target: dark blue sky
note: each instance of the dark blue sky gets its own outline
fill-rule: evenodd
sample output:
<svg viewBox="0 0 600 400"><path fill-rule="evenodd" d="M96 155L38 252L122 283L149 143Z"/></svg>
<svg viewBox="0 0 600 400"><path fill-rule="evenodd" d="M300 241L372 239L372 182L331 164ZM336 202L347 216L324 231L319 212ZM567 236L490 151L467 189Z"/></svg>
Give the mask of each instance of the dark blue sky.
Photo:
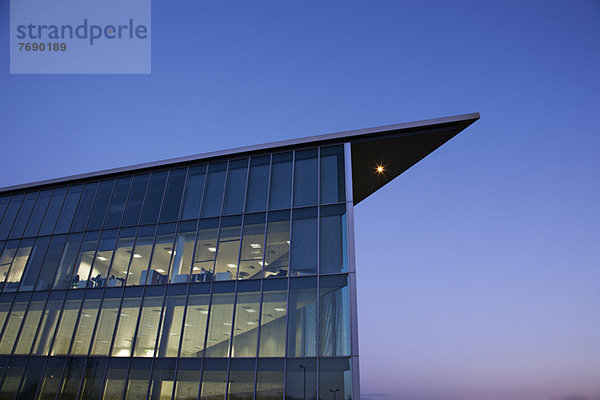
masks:
<svg viewBox="0 0 600 400"><path fill-rule="evenodd" d="M152 75L8 75L9 1L0 0L0 187L8 185L269 141L479 111L482 119L356 208L362 399L459 400L531 400L600 399L600 51L600 4L596 1L295 1L258 1L154 0L152 6Z"/></svg>

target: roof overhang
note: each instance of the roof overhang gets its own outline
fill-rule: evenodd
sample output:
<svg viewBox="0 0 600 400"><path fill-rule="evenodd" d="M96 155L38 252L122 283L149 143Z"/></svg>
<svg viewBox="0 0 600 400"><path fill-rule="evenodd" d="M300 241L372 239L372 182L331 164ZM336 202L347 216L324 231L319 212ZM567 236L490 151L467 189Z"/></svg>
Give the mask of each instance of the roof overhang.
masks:
<svg viewBox="0 0 600 400"><path fill-rule="evenodd" d="M277 151L281 151L317 145L324 145L340 143L351 143L353 187L353 202L357 204L415 164L478 119L479 113L473 113L448 117L341 132L231 149L112 169L0 188L0 193L25 190L33 188L40 188L62 183L71 183L100 177L125 174L145 170L162 168L195 161L205 161ZM377 165L384 165L385 173L377 174L375 170Z"/></svg>

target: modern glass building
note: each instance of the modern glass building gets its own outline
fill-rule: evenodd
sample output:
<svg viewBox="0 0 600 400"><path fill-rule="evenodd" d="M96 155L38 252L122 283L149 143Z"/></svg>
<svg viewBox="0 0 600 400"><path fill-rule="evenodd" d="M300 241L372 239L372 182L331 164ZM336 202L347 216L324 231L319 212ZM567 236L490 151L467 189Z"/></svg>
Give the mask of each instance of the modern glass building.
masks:
<svg viewBox="0 0 600 400"><path fill-rule="evenodd" d="M477 113L459 116L306 138L200 155L0 189L0 399L226 399L348 400L360 398L357 329L353 217L354 206L479 118Z"/></svg>

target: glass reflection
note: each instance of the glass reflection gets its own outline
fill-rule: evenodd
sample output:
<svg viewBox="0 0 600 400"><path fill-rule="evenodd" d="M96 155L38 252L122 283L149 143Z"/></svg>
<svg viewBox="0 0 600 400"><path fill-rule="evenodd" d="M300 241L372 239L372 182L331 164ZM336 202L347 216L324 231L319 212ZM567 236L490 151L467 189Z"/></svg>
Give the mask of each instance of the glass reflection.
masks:
<svg viewBox="0 0 600 400"><path fill-rule="evenodd" d="M53 358L49 358L45 367L42 377L42 382L38 391L38 399L43 400L54 400L59 389L65 362L65 357L55 357Z"/></svg>
<svg viewBox="0 0 600 400"><path fill-rule="evenodd" d="M101 229L105 218L115 182L114 178L100 182L99 189L98 189L93 207L90 216L87 228L87 230L94 230Z"/></svg>
<svg viewBox="0 0 600 400"><path fill-rule="evenodd" d="M91 271L89 280L88 287L103 287L107 286L107 282L109 267L112 260L118 234L118 230L109 230L107 231L103 231L98 246Z"/></svg>
<svg viewBox="0 0 600 400"><path fill-rule="evenodd" d="M289 263L290 235L290 215L289 211L279 211L269 213L268 219L264 267L264 278L272 277L287 276Z"/></svg>
<svg viewBox="0 0 600 400"><path fill-rule="evenodd" d="M317 219L317 208L306 208L293 211L291 250L291 276L308 275L314 275L317 271L317 240L318 236Z"/></svg>
<svg viewBox="0 0 600 400"><path fill-rule="evenodd" d="M176 363L176 359L157 359L153 368L152 378L150 384L149 397L147 398L154 400L171 400L174 387L174 383Z"/></svg>
<svg viewBox="0 0 600 400"><path fill-rule="evenodd" d="M285 355L287 303L287 287L288 283L287 279L274 279L263 282L263 295L261 311L259 357L281 357Z"/></svg>
<svg viewBox="0 0 600 400"><path fill-rule="evenodd" d="M14 354L20 354L27 355L30 353L35 337L36 332L41 319L46 302L47 292L43 292L41 293L34 293L25 318L21 330L17 344L15 347Z"/></svg>
<svg viewBox="0 0 600 400"><path fill-rule="evenodd" d="M347 233L345 210L345 205L336 205L334 206L321 207L320 215L319 234L319 258L320 274L348 272L347 252Z"/></svg>
<svg viewBox="0 0 600 400"><path fill-rule="evenodd" d="M176 221L179 215L180 207L187 171L187 167L170 171L161 211L160 222Z"/></svg>
<svg viewBox="0 0 600 400"><path fill-rule="evenodd" d="M136 327L142 301L142 288L135 287L133 288L127 288L123 300L116 332L114 339L113 347L111 352L111 356L122 357L130 357Z"/></svg>
<svg viewBox="0 0 600 400"><path fill-rule="evenodd" d="M24 270L19 288L20 291L28 291L33 290L39 273L41 269L44 258L49 245L50 239L49 237L40 237L42 238L37 238L33 247L29 258Z"/></svg>
<svg viewBox="0 0 600 400"><path fill-rule="evenodd" d="M111 358L107 370L104 385L104 392L102 398L104 400L118 400L122 399L126 381L127 371L129 363L129 359Z"/></svg>
<svg viewBox="0 0 600 400"><path fill-rule="evenodd" d="M243 159L241 160L236 160L230 161L227 176L227 180L224 199L223 214L237 214L242 213L243 210L245 193L248 162L248 159Z"/></svg>
<svg viewBox="0 0 600 400"><path fill-rule="evenodd" d="M127 384L127 391L125 397L127 399L138 400L142 400L146 399L149 388L150 372L152 365L152 359L136 359L132 359Z"/></svg>
<svg viewBox="0 0 600 400"><path fill-rule="evenodd" d="M172 256L173 259L170 274L170 283L184 283L189 281L195 242L197 221L187 221L179 223Z"/></svg>
<svg viewBox="0 0 600 400"><path fill-rule="evenodd" d="M25 229L28 222L37 198L39 192L30 192L26 194L12 228L9 238L13 239L22 237Z"/></svg>
<svg viewBox="0 0 600 400"><path fill-rule="evenodd" d="M232 359L230 363L229 381L229 385L227 398L230 400L252 400L254 392L255 363L255 359Z"/></svg>
<svg viewBox="0 0 600 400"><path fill-rule="evenodd" d="M35 398L35 395L39 386L41 382L42 374L44 370L45 362L42 360L38 360L34 358L30 359L25 372L21 383L21 387L15 399L23 399L23 400Z"/></svg>
<svg viewBox="0 0 600 400"><path fill-rule="evenodd" d="M199 217L202 194L204 187L206 165L202 165L200 166L196 166L189 169L183 200L181 215L181 219L185 220L188 219L195 219Z"/></svg>
<svg viewBox="0 0 600 400"><path fill-rule="evenodd" d="M205 400L212 400L225 399L227 376L227 359L206 359L204 363L202 378L200 399Z"/></svg>
<svg viewBox="0 0 600 400"><path fill-rule="evenodd" d="M80 312L80 308L82 301L83 293L71 291L68 295L64 305L52 347L51 355L65 355L69 353L69 349L75 328L76 323Z"/></svg>
<svg viewBox="0 0 600 400"><path fill-rule="evenodd" d="M347 275L337 275L320 278L319 324L319 336L320 356L345 356L350 355L350 322L349 317L350 313L348 279Z"/></svg>
<svg viewBox="0 0 600 400"><path fill-rule="evenodd" d="M125 284L128 273L129 264L133 254L133 250L136 234L136 228L124 228L120 230L118 239L108 278L106 282L106 287L117 287L124 286Z"/></svg>
<svg viewBox="0 0 600 400"><path fill-rule="evenodd" d="M330 399L348 400L352 400L352 378L349 358L335 359L327 359L321 358L319 364L319 398L323 399L332 398Z"/></svg>
<svg viewBox="0 0 600 400"><path fill-rule="evenodd" d="M93 285L93 281L89 280L92 272L92 265L94 262L94 258L99 241L100 233L98 232L87 232L84 237L76 265L74 274L71 280L70 288L75 289L82 289Z"/></svg>
<svg viewBox="0 0 600 400"><path fill-rule="evenodd" d="M313 400L317 400L317 364L316 359L289 359L287 362L286 387L286 400L296 400L300 399Z"/></svg>
<svg viewBox="0 0 600 400"><path fill-rule="evenodd" d="M201 375L201 360L185 359L180 359L178 363L177 374L177 378L174 399L179 400L193 400L197 399L199 392L199 387Z"/></svg>
<svg viewBox="0 0 600 400"><path fill-rule="evenodd" d="M291 207L292 165L293 154L289 152L290 153L274 154L272 158L271 179L270 184L269 207L271 209L285 209Z"/></svg>
<svg viewBox="0 0 600 400"><path fill-rule="evenodd" d="M308 149L310 150L297 151L295 154L294 179L294 207L308 206L317 204L318 190L318 166L317 157L318 153L317 149Z"/></svg>
<svg viewBox="0 0 600 400"><path fill-rule="evenodd" d="M56 328L62 307L65 294L65 291L54 291L56 292L51 292L45 308L33 348L32 354L37 355L47 355L50 349L50 347Z"/></svg>
<svg viewBox="0 0 600 400"><path fill-rule="evenodd" d="M163 311L162 323L158 345L158 357L177 357L182 328L187 288L183 285L168 286ZM200 333L196 331L196 336ZM201 335L203 337L204 330Z"/></svg>
<svg viewBox="0 0 600 400"><path fill-rule="evenodd" d="M259 157L253 157L250 161L250 169L248 177L248 187L245 212L251 212L262 211L266 209L267 196L268 192L269 168L270 160L270 156L263 156Z"/></svg>
<svg viewBox="0 0 600 400"><path fill-rule="evenodd" d="M2 332L2 339L0 342L0 354L11 354L25 314L30 298L30 294L18 294L14 302L5 324L4 330Z"/></svg>
<svg viewBox="0 0 600 400"><path fill-rule="evenodd" d="M10 269L7 275L6 282L2 292L12 292L16 291L20 283L25 266L28 260L34 243L34 239L23 239L21 242L12 262Z"/></svg>
<svg viewBox="0 0 600 400"><path fill-rule="evenodd" d="M82 231L86 228L93 204L94 200L99 184L98 182L93 182L85 185L83 189L82 193L70 230L77 232Z"/></svg>
<svg viewBox="0 0 600 400"><path fill-rule="evenodd" d="M260 279L263 262L263 255L265 244L265 213L258 214L249 214L244 216L244 224L241 251L241 256L238 274L238 279Z"/></svg>
<svg viewBox="0 0 600 400"><path fill-rule="evenodd" d="M256 357L257 347L260 301L260 281L250 281L248 282L240 282L236 301L235 318L231 356L234 357Z"/></svg>
<svg viewBox="0 0 600 400"><path fill-rule="evenodd" d="M67 235L53 236L45 256L37 282L35 289L38 290L49 290L55 277L58 266L65 243L67 239Z"/></svg>
<svg viewBox="0 0 600 400"><path fill-rule="evenodd" d="M74 336L72 347L70 353L72 355L87 355L89 349L96 320L101 302L102 292L101 290L88 290L81 310L77 327Z"/></svg>
<svg viewBox="0 0 600 400"><path fill-rule="evenodd" d="M192 281L196 282L213 281L213 271L215 258L217 250L217 241L219 222L219 218L215 218L211 219L200 219L199 224L195 249L194 262L192 270Z"/></svg>
<svg viewBox="0 0 600 400"><path fill-rule="evenodd" d="M98 399L102 391L104 374L107 362L107 359L94 357L96 358L89 358L87 363L81 387L79 398L87 400Z"/></svg>
<svg viewBox="0 0 600 400"><path fill-rule="evenodd" d="M10 361L5 373L3 382L0 388L0 398L5 399L13 399L17 393L27 362L27 358L23 357L13 357Z"/></svg>
<svg viewBox="0 0 600 400"><path fill-rule="evenodd" d="M0 240L4 240L8 238L10 232L18 213L24 198L25 194L20 194L12 196L12 197L8 206L1 221L0 226Z"/></svg>
<svg viewBox="0 0 600 400"><path fill-rule="evenodd" d="M187 306L185 320L184 329L181 347L181 357L201 357L203 354L206 329L209 310L209 302L210 284L197 284L190 287L190 293Z"/></svg>
<svg viewBox="0 0 600 400"><path fill-rule="evenodd" d="M134 177L128 197L127 203L123 217L122 224L125 226L137 225L139 221L145 195L149 180L149 174L145 174L143 175L138 175Z"/></svg>
<svg viewBox="0 0 600 400"><path fill-rule="evenodd" d="M115 289L106 289L99 312L100 313L95 333L90 352L91 355L99 355L108 356L115 328L121 300L122 293L122 289Z"/></svg>
<svg viewBox="0 0 600 400"><path fill-rule="evenodd" d="M258 399L268 400L283 399L284 391L284 359L259 359L258 362L256 397Z"/></svg>
<svg viewBox="0 0 600 400"><path fill-rule="evenodd" d="M236 216L234 217L226 217L222 219L221 224L215 269L214 280L229 280L236 279L239 254L241 227L241 217Z"/></svg>
<svg viewBox="0 0 600 400"><path fill-rule="evenodd" d="M167 179L167 171L163 171L161 172L156 172L152 173L145 200L140 223L143 224L153 224L158 221L159 213Z"/></svg>
<svg viewBox="0 0 600 400"><path fill-rule="evenodd" d="M205 354L206 357L227 357L229 352L231 332L233 320L234 286L234 282L219 283L214 286L210 309L210 315Z"/></svg>
<svg viewBox="0 0 600 400"><path fill-rule="evenodd" d="M152 254L150 269L142 272L140 284L144 284L144 282L149 285L166 284L169 272L170 264L174 250L175 224L163 224L159 225Z"/></svg>
<svg viewBox="0 0 600 400"><path fill-rule="evenodd" d="M317 283L316 278L306 278L302 279L295 279L290 281L289 307L290 311L288 325L288 344L287 355L290 357L297 357L316 356L317 332Z"/></svg>
<svg viewBox="0 0 600 400"><path fill-rule="evenodd" d="M126 201L129 191L129 189L132 179L131 177L125 177L123 178L117 179L111 198L104 224L104 228L115 228L119 226L125 209Z"/></svg>
<svg viewBox="0 0 600 400"><path fill-rule="evenodd" d="M227 166L227 162L222 162L218 163L211 163L208 168L208 172L202 204L201 217L212 217L220 215L221 211L221 206L223 198L223 192L225 177Z"/></svg>
<svg viewBox="0 0 600 400"><path fill-rule="evenodd" d="M134 354L135 357L155 357L157 336L159 327L164 295L164 287L152 287L146 289L136 335Z"/></svg>
<svg viewBox="0 0 600 400"><path fill-rule="evenodd" d="M143 226L138 229L138 233L135 245L135 249L133 252L127 279L127 286L136 285L143 285L146 281L146 276L153 244L156 227L154 226Z"/></svg>
<svg viewBox="0 0 600 400"><path fill-rule="evenodd" d="M64 247L52 289L68 289L71 285L71 276L76 263L79 250L83 238L83 234L70 234L68 237Z"/></svg>
<svg viewBox="0 0 600 400"><path fill-rule="evenodd" d="M52 234L62 206L65 196L66 196L67 188L63 187L54 190L52 197L40 229L39 235L48 235Z"/></svg>
<svg viewBox="0 0 600 400"><path fill-rule="evenodd" d="M39 195L26 229L24 235L27 237L36 236L40 228L43 219L51 199L52 195L52 190L48 190L42 191Z"/></svg>

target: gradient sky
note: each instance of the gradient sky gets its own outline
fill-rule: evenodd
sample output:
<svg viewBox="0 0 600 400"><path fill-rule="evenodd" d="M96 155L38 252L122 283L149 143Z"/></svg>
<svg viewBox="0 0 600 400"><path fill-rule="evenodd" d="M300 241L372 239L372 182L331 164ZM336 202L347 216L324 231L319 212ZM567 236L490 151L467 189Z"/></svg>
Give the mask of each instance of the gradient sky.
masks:
<svg viewBox="0 0 600 400"><path fill-rule="evenodd" d="M386 1L382 0L258 1L154 0L152 4L152 75L8 75L9 0L0 0L0 187L15 184L251 144L478 111L482 119L355 208L358 281L362 399L377 400L533 400L600 399L600 3L596 1Z"/></svg>

